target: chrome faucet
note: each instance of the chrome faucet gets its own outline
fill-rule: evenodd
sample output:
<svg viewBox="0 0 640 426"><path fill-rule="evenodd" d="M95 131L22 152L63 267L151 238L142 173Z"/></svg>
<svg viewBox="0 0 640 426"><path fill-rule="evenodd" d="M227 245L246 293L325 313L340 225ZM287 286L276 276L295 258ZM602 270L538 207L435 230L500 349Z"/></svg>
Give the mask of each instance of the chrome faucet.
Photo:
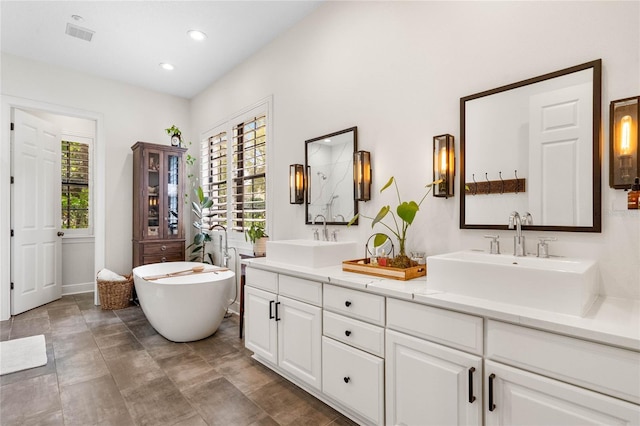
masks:
<svg viewBox="0 0 640 426"><path fill-rule="evenodd" d="M326 219L324 215L319 214L313 219L312 224L315 224L318 217L322 218L323 222L323 228L322 233L324 242L325 241L329 241L329 235L326 223Z"/></svg>
<svg viewBox="0 0 640 426"><path fill-rule="evenodd" d="M514 256L526 256L525 249L525 238L522 234L522 230L521 227L522 223L520 215L515 210L509 215L508 229L516 229L516 235L514 238Z"/></svg>
<svg viewBox="0 0 640 426"><path fill-rule="evenodd" d="M216 229L222 229L224 233L224 241L223 260L222 265L225 269L229 267L229 262L230 256L228 251L228 247L227 230L224 226L219 224L214 224L216 225L212 225L209 229L210 231Z"/></svg>

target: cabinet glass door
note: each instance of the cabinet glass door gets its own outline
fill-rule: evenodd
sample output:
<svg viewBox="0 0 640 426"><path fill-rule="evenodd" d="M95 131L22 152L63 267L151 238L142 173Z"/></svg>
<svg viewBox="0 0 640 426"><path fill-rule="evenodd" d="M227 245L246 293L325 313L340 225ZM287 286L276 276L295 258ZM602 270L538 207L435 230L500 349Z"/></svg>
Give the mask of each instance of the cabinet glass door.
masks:
<svg viewBox="0 0 640 426"><path fill-rule="evenodd" d="M180 163L180 156L168 154L167 157L167 173L166 180L167 184L166 211L166 220L166 237L179 237L179 210L181 207L180 193L179 189Z"/></svg>
<svg viewBox="0 0 640 426"><path fill-rule="evenodd" d="M158 152L149 152L148 156L147 175L147 216L146 231L147 237L159 237L160 227L160 180L161 154Z"/></svg>

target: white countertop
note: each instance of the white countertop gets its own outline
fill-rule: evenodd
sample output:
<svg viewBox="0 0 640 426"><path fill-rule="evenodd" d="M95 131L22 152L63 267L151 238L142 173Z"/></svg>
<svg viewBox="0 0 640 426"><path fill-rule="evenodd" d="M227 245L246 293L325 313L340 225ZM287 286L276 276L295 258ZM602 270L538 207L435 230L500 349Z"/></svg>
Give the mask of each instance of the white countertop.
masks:
<svg viewBox="0 0 640 426"><path fill-rule="evenodd" d="M632 300L599 296L585 317L562 314L510 304L494 302L490 300L463 296L429 289L428 277L422 277L407 281L392 280L361 274L343 271L341 265L322 268L305 268L287 264L271 262L267 258L245 259L243 262L257 268L370 292L396 298L448 309L549 331L640 351L640 300Z"/></svg>

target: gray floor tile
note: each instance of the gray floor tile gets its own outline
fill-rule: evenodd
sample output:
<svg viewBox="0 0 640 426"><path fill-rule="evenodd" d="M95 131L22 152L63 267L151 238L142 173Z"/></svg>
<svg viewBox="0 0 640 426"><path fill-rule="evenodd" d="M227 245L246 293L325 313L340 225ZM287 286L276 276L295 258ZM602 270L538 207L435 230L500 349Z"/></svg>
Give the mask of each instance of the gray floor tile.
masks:
<svg viewBox="0 0 640 426"><path fill-rule="evenodd" d="M58 391L58 385L55 374L49 374L24 380L1 387L0 390L0 422L3 426L16 425L22 425L41 417L61 410L61 406Z"/></svg>
<svg viewBox="0 0 640 426"><path fill-rule="evenodd" d="M81 425L106 424L126 426L125 425L134 425L123 398L111 376L107 375L94 379L70 385L60 386L60 391L65 423L69 425Z"/></svg>

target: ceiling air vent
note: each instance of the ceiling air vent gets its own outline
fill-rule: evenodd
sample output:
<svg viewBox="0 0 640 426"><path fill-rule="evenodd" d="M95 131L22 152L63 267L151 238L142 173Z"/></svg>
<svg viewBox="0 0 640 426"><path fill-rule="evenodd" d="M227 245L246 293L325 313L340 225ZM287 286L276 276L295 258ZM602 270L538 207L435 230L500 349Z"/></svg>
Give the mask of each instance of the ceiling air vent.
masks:
<svg viewBox="0 0 640 426"><path fill-rule="evenodd" d="M90 42L95 32L91 30L74 25L70 23L67 23L65 34Z"/></svg>

